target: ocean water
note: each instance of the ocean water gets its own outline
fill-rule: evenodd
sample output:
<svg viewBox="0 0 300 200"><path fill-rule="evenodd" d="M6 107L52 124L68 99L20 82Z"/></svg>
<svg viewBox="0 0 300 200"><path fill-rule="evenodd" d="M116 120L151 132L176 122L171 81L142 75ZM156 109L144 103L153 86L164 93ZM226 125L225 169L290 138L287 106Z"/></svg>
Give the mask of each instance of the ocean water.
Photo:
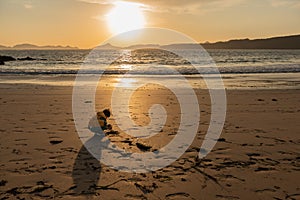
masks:
<svg viewBox="0 0 300 200"><path fill-rule="evenodd" d="M96 58L93 62L85 60L91 50L0 50L0 55L12 56L16 58L23 58L28 56L37 59L32 61L12 61L0 66L0 74L16 74L29 75L36 74L57 75L76 74L80 68L84 63L93 66L92 70L87 70L86 73L97 74L97 73L116 74L122 74L127 72L140 75L168 75L170 71L165 71L163 67L167 66L177 70L180 73L186 75L194 75L199 73L188 61L172 53L166 51L151 49L144 49L131 52L131 51L122 52L122 56L117 59L110 65L102 65L112 57L120 54L120 50L97 50L101 56ZM221 74L241 74L274 73L296 73L300 72L300 50L208 50L208 54L215 63L218 69ZM196 54L195 50L181 50L185 54L191 57ZM203 62L202 73L216 73L205 66L205 62Z"/></svg>

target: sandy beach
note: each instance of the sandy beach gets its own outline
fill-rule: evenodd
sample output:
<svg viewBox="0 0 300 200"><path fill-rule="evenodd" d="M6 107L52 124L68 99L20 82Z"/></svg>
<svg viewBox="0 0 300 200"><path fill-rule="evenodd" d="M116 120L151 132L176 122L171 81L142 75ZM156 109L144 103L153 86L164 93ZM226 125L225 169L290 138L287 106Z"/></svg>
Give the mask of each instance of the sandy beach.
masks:
<svg viewBox="0 0 300 200"><path fill-rule="evenodd" d="M198 159L197 155L208 126L210 117L210 100L207 91L198 89L196 91L200 104L201 120L197 135L193 143L184 154L177 161L162 169L154 172L135 174L117 171L102 164L92 156L88 152L82 144L75 129L72 111L72 87L68 86L38 85L40 84L0 83L1 95L1 128L1 162L0 199L7 199L300 199L299 174L299 148L300 94L298 89L274 89L270 90L262 89L227 89L227 115L224 129L218 142L210 154L202 159ZM108 135L109 139L117 145L127 151L136 152L144 151L137 143L141 143L150 148L145 151L152 151L163 146L174 137L178 128L178 101L166 90L158 90L158 88L145 87L138 90L132 99L131 117L140 125L146 124L150 121L146 113L149 105L156 103L163 103L168 113L168 119L161 133L148 140L131 138L116 127L113 116L109 121L119 133L118 135ZM111 87L106 87L96 94L96 110L109 106ZM145 96L149 98L141 103Z"/></svg>
<svg viewBox="0 0 300 200"><path fill-rule="evenodd" d="M0 200L206 200L300 200L300 13L300 0L267 0L263 1L225 0L150 1L146 0L0 0L0 108Z"/></svg>

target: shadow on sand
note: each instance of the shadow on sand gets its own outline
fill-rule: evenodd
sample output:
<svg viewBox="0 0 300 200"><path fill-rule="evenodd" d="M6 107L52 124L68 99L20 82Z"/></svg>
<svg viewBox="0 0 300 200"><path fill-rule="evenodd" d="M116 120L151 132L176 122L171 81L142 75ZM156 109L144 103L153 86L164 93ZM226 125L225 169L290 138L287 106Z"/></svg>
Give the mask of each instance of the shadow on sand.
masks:
<svg viewBox="0 0 300 200"><path fill-rule="evenodd" d="M88 140L81 148L77 156L73 167L72 176L74 185L72 189L75 194L73 195L92 195L96 194L97 187L100 177L101 169L101 165L100 160L103 148L107 148L108 144L109 144L109 140L105 140L105 135L102 130L98 131L92 131L95 133L93 137Z"/></svg>

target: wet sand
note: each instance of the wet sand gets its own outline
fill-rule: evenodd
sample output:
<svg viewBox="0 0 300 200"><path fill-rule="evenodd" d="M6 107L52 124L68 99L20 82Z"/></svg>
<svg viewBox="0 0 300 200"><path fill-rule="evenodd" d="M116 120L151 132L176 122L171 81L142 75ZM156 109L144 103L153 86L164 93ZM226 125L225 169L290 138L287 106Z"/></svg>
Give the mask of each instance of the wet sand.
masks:
<svg viewBox="0 0 300 200"><path fill-rule="evenodd" d="M136 174L121 172L110 168L102 164L87 152L77 135L72 114L72 87L31 84L7 84L1 83L0 88L1 115L0 119L1 125L0 130L1 138L0 199L7 199L119 199L300 199L299 171L300 167L300 135L300 90L295 89L285 90L276 89L268 90L227 90L227 115L225 125L219 141L210 154L203 159L198 159L197 155L208 126L210 117L210 99L206 90L196 90L200 104L201 116L200 124L196 138L185 154L169 166L154 172ZM130 103L134 105L130 111L133 119L140 125L148 124L147 108L154 102L164 104L169 116L166 124L161 133L149 140L139 139L130 137L116 127L113 116L109 121L120 133L116 135L109 135L110 140L127 151L137 152L152 151L163 146L174 137L178 128L178 101L167 91L148 88L138 90ZM111 90L108 86L97 93L96 106L98 110L108 106ZM141 148L138 143L145 145L148 149Z"/></svg>

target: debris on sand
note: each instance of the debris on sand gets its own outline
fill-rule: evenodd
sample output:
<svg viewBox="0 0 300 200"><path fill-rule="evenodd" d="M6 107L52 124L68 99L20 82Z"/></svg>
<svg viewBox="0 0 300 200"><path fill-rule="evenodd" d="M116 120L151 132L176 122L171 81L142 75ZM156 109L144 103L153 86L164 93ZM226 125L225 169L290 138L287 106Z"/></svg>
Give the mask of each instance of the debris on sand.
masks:
<svg viewBox="0 0 300 200"><path fill-rule="evenodd" d="M136 145L141 151L148 151L153 147L149 146L148 146L144 144L137 142Z"/></svg>

